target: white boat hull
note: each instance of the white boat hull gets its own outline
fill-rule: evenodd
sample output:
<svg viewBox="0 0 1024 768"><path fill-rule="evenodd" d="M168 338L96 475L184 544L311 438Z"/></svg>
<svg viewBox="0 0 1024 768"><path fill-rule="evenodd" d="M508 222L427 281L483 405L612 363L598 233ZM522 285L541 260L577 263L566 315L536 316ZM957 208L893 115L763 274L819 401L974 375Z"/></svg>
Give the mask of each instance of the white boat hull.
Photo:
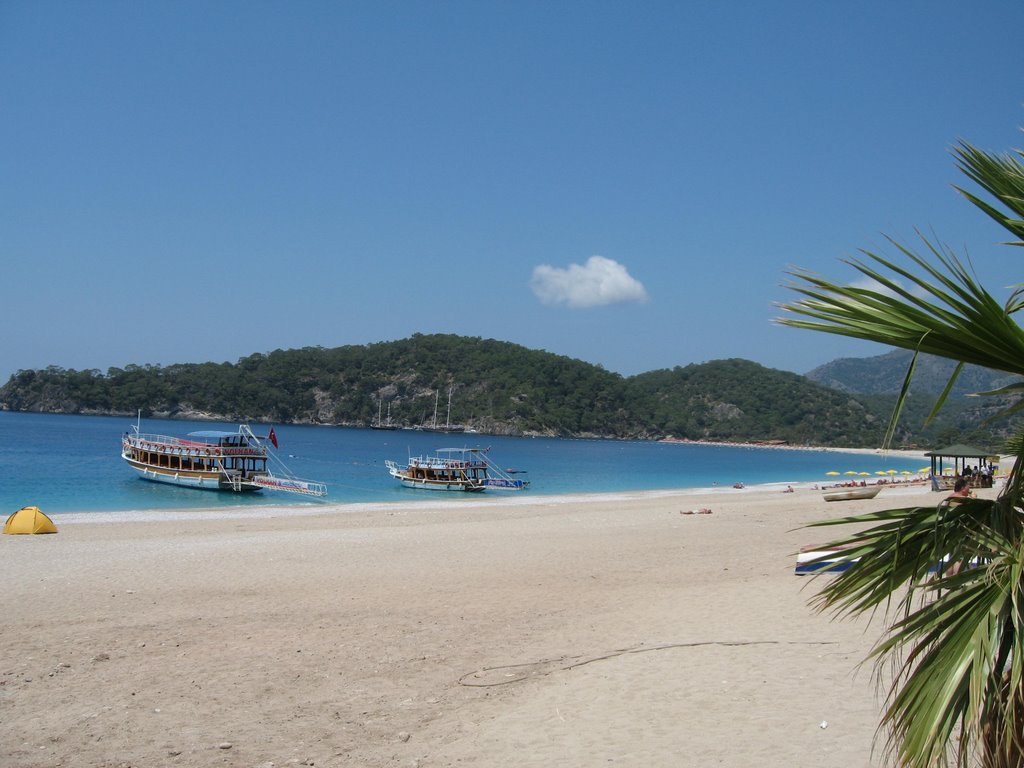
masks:
<svg viewBox="0 0 1024 768"><path fill-rule="evenodd" d="M796 575L803 575L825 573L838 573L846 570L860 559L844 560L840 559L843 553L841 549L808 549L798 554L795 570Z"/></svg>
<svg viewBox="0 0 1024 768"><path fill-rule="evenodd" d="M825 492L824 495L825 502L866 499L871 499L878 495L881 489L879 486L874 487L850 489Z"/></svg>
<svg viewBox="0 0 1024 768"><path fill-rule="evenodd" d="M218 491L223 490L237 490L230 486L222 485L220 474L216 473L178 472L155 468L126 459L131 467L145 480L183 487ZM246 483L241 483L238 492L254 492L260 490L260 486Z"/></svg>
<svg viewBox="0 0 1024 768"><path fill-rule="evenodd" d="M402 477L397 477L401 485L407 488L443 491L452 491L475 492L484 490L485 486L478 484L472 484L461 482L445 482L413 479Z"/></svg>

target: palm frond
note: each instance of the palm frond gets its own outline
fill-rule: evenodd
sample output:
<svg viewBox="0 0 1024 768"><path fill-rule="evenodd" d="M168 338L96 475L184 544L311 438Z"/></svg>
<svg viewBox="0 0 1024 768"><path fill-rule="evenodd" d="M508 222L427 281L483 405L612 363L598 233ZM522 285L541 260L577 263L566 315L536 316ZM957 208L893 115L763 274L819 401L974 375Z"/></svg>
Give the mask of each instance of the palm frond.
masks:
<svg viewBox="0 0 1024 768"><path fill-rule="evenodd" d="M987 698L981 694L1009 672L1009 657L1001 650L1010 636L1014 653L1024 654L1024 637L1014 637L1015 617L1020 615L1012 585L1024 591L1024 579L1015 559L992 554L1013 550L1012 542L1020 540L1024 522L1021 512L1002 501L970 499L961 502L892 510L821 522L811 527L871 523L871 527L827 545L843 548L840 559L850 566L830 580L815 598L815 607L842 616L892 608L893 595L900 617L873 650L870 658L899 658L883 722L890 727L890 745L902 766L925 768L937 764L950 741L964 728L974 728L968 741L979 738L976 724L984 721L979 704Z"/></svg>
<svg viewBox="0 0 1024 768"><path fill-rule="evenodd" d="M1001 154L985 152L961 140L952 150L960 170L979 186L993 196L1012 213L1007 214L971 193L959 187L955 187L962 195L1018 239L1007 243L1013 245L1024 245L1024 165L1019 158L1024 158L1024 153L1018 150L1012 153Z"/></svg>
<svg viewBox="0 0 1024 768"><path fill-rule="evenodd" d="M956 381L963 370L964 363L960 362L956 367L928 416L925 422L927 424L931 422L938 414L948 398Z"/></svg>
<svg viewBox="0 0 1024 768"><path fill-rule="evenodd" d="M977 283L955 257L941 252L925 241L946 266L944 273L929 265L917 254L894 243L909 258L932 276L932 281L910 274L908 270L877 254L865 253L871 263L855 260L845 262L879 286L879 290L840 285L803 270L788 273L798 281L787 286L804 298L780 307L796 316L778 318L781 325L855 337L1019 375L1024 374L1024 333L1005 308ZM898 278L902 278L917 287L913 292L903 287Z"/></svg>
<svg viewBox="0 0 1024 768"><path fill-rule="evenodd" d="M889 424L882 443L882 449L885 450L889 448L897 427L902 410L910 391L910 387L917 364L919 354L915 351L910 363L899 394L891 416Z"/></svg>
<svg viewBox="0 0 1024 768"><path fill-rule="evenodd" d="M810 527L856 524L861 529L822 548L841 548L840 562L850 567L827 580L811 605L836 617L883 612L889 625L870 655L880 672L884 661L895 667L883 720L897 765L906 768L980 765L986 768L1024 768L1024 433L1008 442L1016 460L998 497L889 510L823 522ZM788 314L777 321L783 325L867 340L914 351L890 429L894 427L921 352L958 362L932 415L942 406L965 363L1024 376L1024 335L1014 316L1024 308L1024 287L1018 286L1002 306L986 291L954 253L918 233L924 247L922 255L890 239L901 262L867 251L844 262L877 288L840 284L796 268L788 287L800 298L781 307ZM960 170L995 201L991 202L957 186L963 196L1012 235L1011 245L1024 245L1024 153L992 154L961 141L953 150ZM1023 383L980 394L1005 397L1024 393ZM1024 410L1024 399L1019 399L1001 413Z"/></svg>

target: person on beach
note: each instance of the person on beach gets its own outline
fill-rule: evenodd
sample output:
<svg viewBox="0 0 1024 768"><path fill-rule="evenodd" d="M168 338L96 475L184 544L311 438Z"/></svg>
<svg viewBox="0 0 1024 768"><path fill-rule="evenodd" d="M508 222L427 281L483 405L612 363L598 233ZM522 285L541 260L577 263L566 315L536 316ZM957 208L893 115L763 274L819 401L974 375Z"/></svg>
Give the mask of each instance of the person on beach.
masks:
<svg viewBox="0 0 1024 768"><path fill-rule="evenodd" d="M954 488L954 492L946 499L947 503L958 503L961 498L973 498L971 490L969 478L965 477L960 477L955 481ZM957 575L962 569L962 562L955 562L943 571L943 577L948 577Z"/></svg>
<svg viewBox="0 0 1024 768"><path fill-rule="evenodd" d="M969 480L965 476L957 479L954 485L954 491L949 498L967 498L972 497Z"/></svg>

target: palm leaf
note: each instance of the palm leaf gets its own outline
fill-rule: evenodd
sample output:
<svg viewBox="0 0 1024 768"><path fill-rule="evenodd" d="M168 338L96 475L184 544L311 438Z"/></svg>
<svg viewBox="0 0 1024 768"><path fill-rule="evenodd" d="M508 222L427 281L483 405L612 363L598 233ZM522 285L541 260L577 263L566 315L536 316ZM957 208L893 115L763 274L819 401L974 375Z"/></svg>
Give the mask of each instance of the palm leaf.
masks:
<svg viewBox="0 0 1024 768"><path fill-rule="evenodd" d="M1024 153L1017 151L1012 154L993 154L982 151L961 140L953 149L961 171L1011 211L1009 215L969 192L959 187L955 187L962 195L1019 239L1006 244L1024 245L1024 165L1017 158L1024 157Z"/></svg>
<svg viewBox="0 0 1024 768"><path fill-rule="evenodd" d="M1011 605L1009 583L1024 585L1005 559L991 558L992 552L1005 552L1022 534L1022 515L1002 501L974 500L893 510L815 523L812 527L869 523L874 525L828 545L845 548L840 558L850 567L832 578L814 599L816 607L842 616L893 608L893 598L899 617L873 650L870 659L898 658L884 721L890 728L890 745L901 766L923 767L941 763L948 743L966 727L970 732L958 751L963 752L980 737L982 695L1007 672L1007 656L998 652L1017 625L1011 618L1020 611ZM1014 651L1024 655L1024 645Z"/></svg>
<svg viewBox="0 0 1024 768"><path fill-rule="evenodd" d="M838 617L883 613L888 627L870 654L880 674L890 664L894 673L883 718L896 764L908 768L979 765L989 768L1024 768L1024 433L1008 442L1016 460L998 498L889 510L823 522L811 527L854 524L860 529L825 547L843 547L839 560L850 567L826 580L811 605ZM1024 306L1024 289L1018 286L1002 306L983 288L955 254L918 233L924 247L922 255L890 239L901 261L868 252L844 262L875 288L840 284L799 269L790 272L789 287L799 298L784 305L783 325L872 341L914 351L890 429L895 425L920 352L953 360L959 363L932 413L940 408L965 363L1024 376L1024 334L1014 318ZM1024 245L1024 153L991 154L961 141L953 150L960 170L993 200L957 187L958 192L1012 235L1011 245ZM1003 413L1024 409L1024 383L981 394L1017 398Z"/></svg>
<svg viewBox="0 0 1024 768"><path fill-rule="evenodd" d="M923 352L958 361L958 366L928 418L932 419L945 401L962 366L967 363L1024 376L1024 332L1007 310L979 285L954 255L943 251L922 238L940 267L936 267L917 254L895 243L896 247L930 279L925 278L882 256L866 253L869 262L848 259L847 263L878 286L878 290L835 284L806 271L797 270L789 273L798 281L788 286L804 298L781 307L793 315L777 320L784 325L859 338L912 350L916 356ZM913 362L898 399L886 436L886 446L890 440L907 394L913 372ZM1009 415L1005 410L994 414L993 419ZM913 291L902 286L904 281L916 287Z"/></svg>
<svg viewBox="0 0 1024 768"><path fill-rule="evenodd" d="M937 415L948 398L956 381L963 369L965 363L959 362L954 371L951 375L947 383L928 416L925 423L930 423Z"/></svg>

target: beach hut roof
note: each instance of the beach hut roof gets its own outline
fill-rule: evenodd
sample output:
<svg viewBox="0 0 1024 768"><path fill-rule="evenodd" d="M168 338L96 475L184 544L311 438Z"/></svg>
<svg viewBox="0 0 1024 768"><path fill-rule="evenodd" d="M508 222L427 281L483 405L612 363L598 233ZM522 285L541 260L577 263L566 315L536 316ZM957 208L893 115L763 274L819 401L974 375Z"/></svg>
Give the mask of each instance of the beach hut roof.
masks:
<svg viewBox="0 0 1024 768"><path fill-rule="evenodd" d="M992 455L990 451L986 451L973 446L961 444L956 444L943 449L925 453L926 456L931 457L975 458L986 458Z"/></svg>
<svg viewBox="0 0 1024 768"><path fill-rule="evenodd" d="M9 516L3 529L3 534L28 534L57 533L57 529L49 517L42 512L38 507L30 506L21 509Z"/></svg>

